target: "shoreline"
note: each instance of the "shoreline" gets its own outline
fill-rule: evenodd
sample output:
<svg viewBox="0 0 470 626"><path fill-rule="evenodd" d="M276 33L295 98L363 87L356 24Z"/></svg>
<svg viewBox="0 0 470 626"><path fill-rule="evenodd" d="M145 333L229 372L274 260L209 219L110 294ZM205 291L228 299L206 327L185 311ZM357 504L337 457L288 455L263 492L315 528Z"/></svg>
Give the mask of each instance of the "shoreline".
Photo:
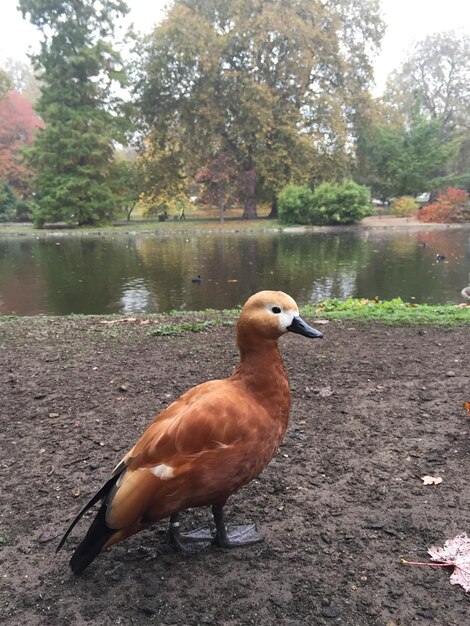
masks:
<svg viewBox="0 0 470 626"><path fill-rule="evenodd" d="M370 216L358 223L347 225L314 226L306 225L282 225L276 221L266 224L266 218L259 218L255 220L238 220L228 219L222 224L216 221L188 220L184 224L171 222L167 223L138 221L93 228L60 228L34 229L30 223L6 223L0 224L0 237L29 237L36 238L59 237L83 237L130 236L147 235L169 237L167 236L201 233L255 234L259 232L281 232L290 234L314 232L326 232L389 231L410 230L408 231L461 229L470 231L470 222L462 223L428 223L420 222L415 218L402 218L385 215L383 216Z"/></svg>

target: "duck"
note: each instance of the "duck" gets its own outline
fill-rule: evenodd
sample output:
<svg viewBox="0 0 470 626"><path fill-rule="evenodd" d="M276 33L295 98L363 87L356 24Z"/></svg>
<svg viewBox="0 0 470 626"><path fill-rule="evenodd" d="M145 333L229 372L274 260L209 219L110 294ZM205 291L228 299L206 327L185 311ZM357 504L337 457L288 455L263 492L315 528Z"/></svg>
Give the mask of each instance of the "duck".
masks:
<svg viewBox="0 0 470 626"><path fill-rule="evenodd" d="M322 333L309 325L300 317L297 303L285 292L264 290L252 295L242 307L237 324L236 339L240 357L238 365L227 379L207 381L188 390L153 419L137 442L116 466L110 477L87 503L69 525L57 547L57 552L61 549L72 530L87 511L99 502L99 508L88 530L71 557L70 564L73 573L80 574L103 550L169 517L168 541L176 551L190 552L192 542L205 546L212 544L224 548L234 548L253 544L263 540L254 525L235 526L228 531L225 524L224 507L229 497L260 474L278 450L287 428L290 409L290 392L288 380L279 349L278 338L289 332L309 338L322 338ZM216 532L206 529L185 533L180 532L180 514L184 509L211 506Z"/></svg>
<svg viewBox="0 0 470 626"><path fill-rule="evenodd" d="M201 283L202 281L202 277L199 275L196 276L191 279L192 284L193 283Z"/></svg>
<svg viewBox="0 0 470 626"><path fill-rule="evenodd" d="M438 262L447 260L446 259L446 255L437 253L439 254L436 254L436 259Z"/></svg>

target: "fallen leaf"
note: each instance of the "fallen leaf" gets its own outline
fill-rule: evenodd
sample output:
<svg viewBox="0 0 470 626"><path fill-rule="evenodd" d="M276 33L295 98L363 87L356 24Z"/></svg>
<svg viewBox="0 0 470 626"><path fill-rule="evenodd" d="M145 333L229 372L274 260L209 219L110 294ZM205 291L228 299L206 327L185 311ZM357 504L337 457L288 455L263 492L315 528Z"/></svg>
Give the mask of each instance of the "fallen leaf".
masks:
<svg viewBox="0 0 470 626"><path fill-rule="evenodd" d="M316 319L311 323L318 325L325 325L330 323L330 321L328 320L320 319L316 320Z"/></svg>
<svg viewBox="0 0 470 626"><path fill-rule="evenodd" d="M442 477L435 477L427 475L420 478L422 479L424 485L437 485L443 482L443 481Z"/></svg>
<svg viewBox="0 0 470 626"><path fill-rule="evenodd" d="M39 536L37 540L38 541L42 543L44 543L52 540L59 536L59 533L49 530L44 530Z"/></svg>
<svg viewBox="0 0 470 626"><path fill-rule="evenodd" d="M328 397L332 395L333 393L332 387L328 385L320 389L319 393L317 394L321 397Z"/></svg>
<svg viewBox="0 0 470 626"><path fill-rule="evenodd" d="M76 487L72 492L72 496L75 498L79 497L81 495L81 491L79 487Z"/></svg>
<svg viewBox="0 0 470 626"><path fill-rule="evenodd" d="M51 412L48 414L49 418L58 418L60 414Z"/></svg>
<svg viewBox="0 0 470 626"><path fill-rule="evenodd" d="M125 318L113 320L100 320L99 323L102 324L108 325L112 325L120 323L133 322L137 321L137 318L128 317L130 318Z"/></svg>
<svg viewBox="0 0 470 626"><path fill-rule="evenodd" d="M433 561L437 561L444 565L454 566L454 570L450 578L451 584L458 584L462 586L466 592L470 592L470 539L465 532L451 539L446 541L443 547L433 546L427 551Z"/></svg>
<svg viewBox="0 0 470 626"><path fill-rule="evenodd" d="M465 402L464 405L464 407L467 411L470 416L470 402Z"/></svg>

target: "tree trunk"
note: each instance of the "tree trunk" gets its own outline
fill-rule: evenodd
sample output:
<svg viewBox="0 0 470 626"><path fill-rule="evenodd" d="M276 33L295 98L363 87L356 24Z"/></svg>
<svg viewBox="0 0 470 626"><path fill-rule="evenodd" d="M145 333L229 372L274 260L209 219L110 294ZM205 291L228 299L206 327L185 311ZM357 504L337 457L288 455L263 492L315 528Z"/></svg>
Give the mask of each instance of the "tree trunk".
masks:
<svg viewBox="0 0 470 626"><path fill-rule="evenodd" d="M254 169L251 169L244 172L243 180L244 194L243 192L244 202L244 206L243 219L253 219L257 218L257 214L256 197L255 193L256 189L256 175Z"/></svg>
<svg viewBox="0 0 470 626"><path fill-rule="evenodd" d="M277 219L278 215L277 197L275 196L272 201L271 206L271 210L269 216L268 214L268 219Z"/></svg>

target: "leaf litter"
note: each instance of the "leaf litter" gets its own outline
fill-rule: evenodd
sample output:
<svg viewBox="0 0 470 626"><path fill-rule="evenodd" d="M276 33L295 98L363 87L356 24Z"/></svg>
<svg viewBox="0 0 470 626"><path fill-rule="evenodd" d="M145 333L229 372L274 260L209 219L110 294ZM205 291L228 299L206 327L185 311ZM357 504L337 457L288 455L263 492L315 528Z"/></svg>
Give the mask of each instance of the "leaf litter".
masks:
<svg viewBox="0 0 470 626"><path fill-rule="evenodd" d="M446 540L443 547L433 545L428 549L428 553L435 563L415 562L401 559L402 564L411 565L437 567L453 567L454 569L449 582L454 585L461 585L466 592L470 592L470 537L464 532L451 539Z"/></svg>

